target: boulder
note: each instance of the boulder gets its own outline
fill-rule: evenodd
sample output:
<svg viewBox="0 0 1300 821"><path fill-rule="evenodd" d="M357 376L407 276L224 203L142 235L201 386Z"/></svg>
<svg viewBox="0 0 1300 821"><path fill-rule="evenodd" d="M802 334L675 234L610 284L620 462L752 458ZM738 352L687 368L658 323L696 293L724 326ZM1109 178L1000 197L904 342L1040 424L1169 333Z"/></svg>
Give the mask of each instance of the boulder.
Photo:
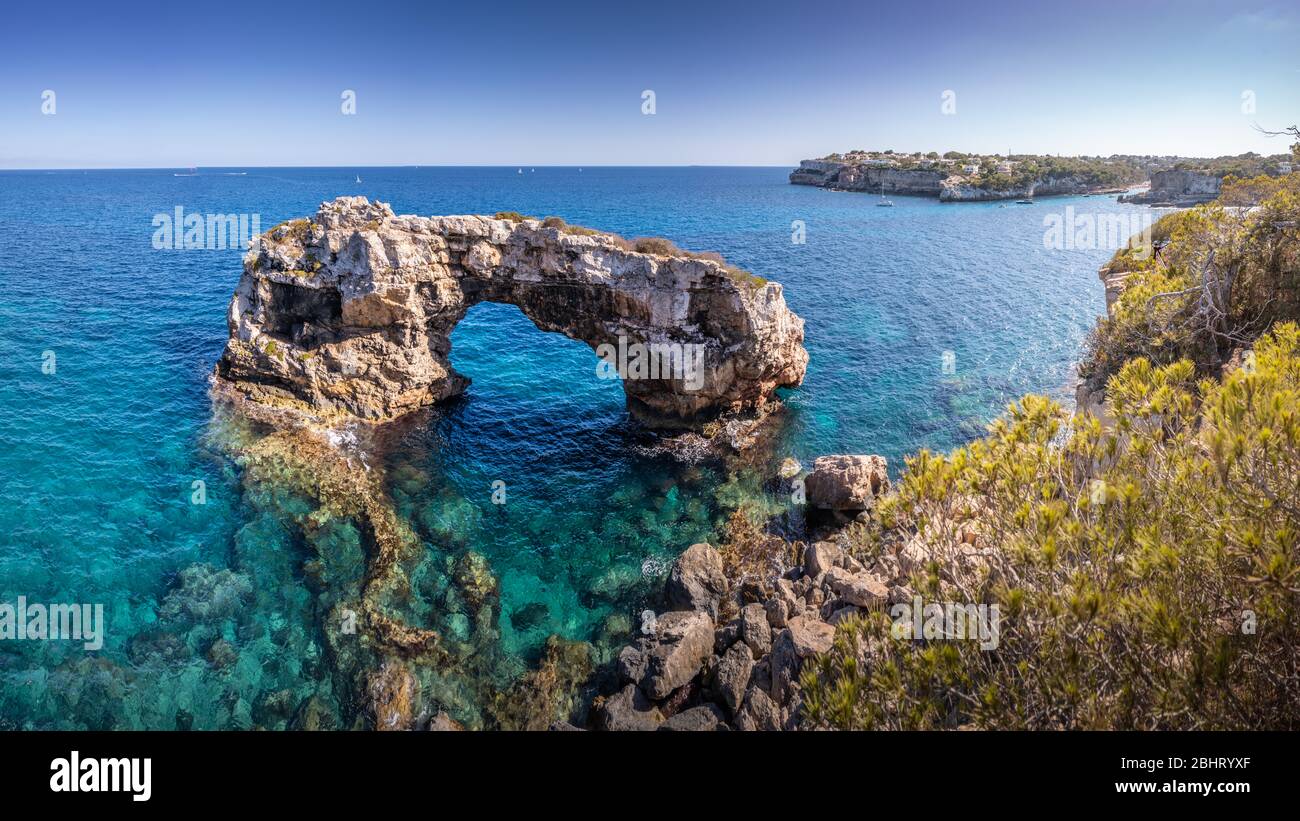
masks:
<svg viewBox="0 0 1300 821"><path fill-rule="evenodd" d="M718 655L722 654L740 638L741 625L738 620L734 620L724 625L717 627L714 636L714 653Z"/></svg>
<svg viewBox="0 0 1300 821"><path fill-rule="evenodd" d="M620 651L617 661L617 667L622 683L642 681L646 673L646 657L642 649L633 645L627 645Z"/></svg>
<svg viewBox="0 0 1300 821"><path fill-rule="evenodd" d="M827 575L827 584L843 601L856 606L871 609L882 609L890 599L889 587L882 581L867 573L859 573L855 574L841 568L833 568Z"/></svg>
<svg viewBox="0 0 1300 821"><path fill-rule="evenodd" d="M659 731L697 732L725 730L729 729L725 722L725 718L719 708L712 704L706 703L675 714L658 727Z"/></svg>
<svg viewBox="0 0 1300 821"><path fill-rule="evenodd" d="M788 607L784 601L778 598L774 598L767 601L764 606L766 615L769 623L771 627L779 629L785 627L788 616Z"/></svg>
<svg viewBox="0 0 1300 821"><path fill-rule="evenodd" d="M748 646L743 643L736 643L722 656L714 672L713 681L713 689L723 700L728 709L734 715L740 706L749 683L754 663L754 658Z"/></svg>
<svg viewBox="0 0 1300 821"><path fill-rule="evenodd" d="M736 717L736 726L743 731L776 731L782 728L781 712L778 706L768 694L756 687L750 687L746 692L742 707Z"/></svg>
<svg viewBox="0 0 1300 821"><path fill-rule="evenodd" d="M842 562L844 554L839 548L829 542L816 542L806 548L804 555L804 566L806 575L814 579Z"/></svg>
<svg viewBox="0 0 1300 821"><path fill-rule="evenodd" d="M783 629L774 642L773 649L768 658L770 666L770 694L776 702L788 701L799 674L801 660L795 648L794 639L789 629Z"/></svg>
<svg viewBox="0 0 1300 821"><path fill-rule="evenodd" d="M807 616L799 616L790 620L784 633L789 635L796 655L801 659L828 652L832 647L835 631L833 626Z"/></svg>
<svg viewBox="0 0 1300 821"><path fill-rule="evenodd" d="M873 508L877 497L890 488L885 457L870 455L837 455L819 457L814 461L813 470L805 479L805 490L808 504L814 507L834 511L859 511Z"/></svg>
<svg viewBox="0 0 1300 821"><path fill-rule="evenodd" d="M704 611L675 611L660 615L656 621L655 633L648 642L645 652L645 670L641 683L647 695L654 700L664 699L673 691L691 681L711 657L714 640L714 626L712 618Z"/></svg>
<svg viewBox="0 0 1300 821"><path fill-rule="evenodd" d="M612 731L653 731L665 721L662 713L647 699L645 694L635 685L629 683L621 691L605 700L598 711L601 729Z"/></svg>
<svg viewBox="0 0 1300 821"><path fill-rule="evenodd" d="M727 587L721 556L707 543L698 543L693 545L677 558L672 567L665 588L665 595L669 608L673 610L704 610L715 620L718 616L719 605Z"/></svg>
<svg viewBox="0 0 1300 821"><path fill-rule="evenodd" d="M740 638L750 649L756 658L760 658L770 652L772 644L772 633L766 610L762 604L754 603L746 605L741 611L740 622Z"/></svg>

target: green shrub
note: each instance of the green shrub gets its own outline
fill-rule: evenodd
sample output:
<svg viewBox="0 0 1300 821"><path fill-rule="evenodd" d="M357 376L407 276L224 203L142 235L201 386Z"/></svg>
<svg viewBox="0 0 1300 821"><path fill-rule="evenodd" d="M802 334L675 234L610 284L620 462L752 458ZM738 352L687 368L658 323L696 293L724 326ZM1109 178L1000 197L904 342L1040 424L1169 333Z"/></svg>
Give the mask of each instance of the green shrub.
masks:
<svg viewBox="0 0 1300 821"><path fill-rule="evenodd" d="M632 240L633 249L637 252L641 253L665 256L681 256L685 253L670 240L660 237L641 237Z"/></svg>
<svg viewBox="0 0 1300 821"><path fill-rule="evenodd" d="M1080 375L1101 384L1132 357L1141 356L1162 364L1187 357L1201 374L1214 376L1233 354L1277 321L1300 320L1300 231L1293 227L1300 218L1300 186L1283 185L1272 191L1256 208L1249 211L1215 202L1164 217L1153 225L1151 240L1159 250L1156 254L1139 254L1135 243L1117 253L1103 270L1109 274L1132 271L1108 318L1101 319L1089 340Z"/></svg>
<svg viewBox="0 0 1300 821"><path fill-rule="evenodd" d="M1219 380L1197 380L1190 360L1159 367L1144 359L1128 362L1111 381L1109 407L1116 424L1109 430L1091 416L1068 417L1053 401L1028 395L991 426L988 436L945 457L923 452L909 461L896 493L882 503L880 530L864 551L913 539L937 558L911 579L916 592L942 600L999 604L1002 622L997 649L984 651L973 641L910 641L891 638L889 618L883 612L843 623L831 651L805 666L802 678L805 723L816 728L1084 728L1157 729L1300 728L1300 623L1296 608L1300 594L1300 327L1284 322L1257 341L1248 365ZM986 553L977 560L962 552L972 527ZM968 574L954 572L966 555Z"/></svg>
<svg viewBox="0 0 1300 821"><path fill-rule="evenodd" d="M514 223L519 223L533 218L524 215L516 211L502 211L495 214L494 218L503 220L507 220Z"/></svg>

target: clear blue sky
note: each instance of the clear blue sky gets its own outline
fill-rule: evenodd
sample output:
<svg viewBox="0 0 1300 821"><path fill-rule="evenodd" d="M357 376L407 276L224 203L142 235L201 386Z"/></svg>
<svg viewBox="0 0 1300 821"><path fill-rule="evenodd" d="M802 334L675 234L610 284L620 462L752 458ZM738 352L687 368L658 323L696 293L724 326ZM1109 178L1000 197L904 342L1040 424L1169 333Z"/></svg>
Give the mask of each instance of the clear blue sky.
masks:
<svg viewBox="0 0 1300 821"><path fill-rule="evenodd" d="M1117 152L1199 155L1286 151L1286 142L1257 135L1251 123L1277 128L1300 122L1300 2L1024 2L982 6L964 2L677 2L416 2L196 3L125 4L62 0L5 7L0 19L0 168L436 164L720 164L785 165L840 149L877 148L1107 154ZM344 89L357 92L357 115L339 113ZM656 91L656 114L640 113L645 88ZM943 91L956 92L956 115L941 114ZM43 116L41 94L53 89L57 113ZM1242 114L1242 92L1254 91L1255 114Z"/></svg>

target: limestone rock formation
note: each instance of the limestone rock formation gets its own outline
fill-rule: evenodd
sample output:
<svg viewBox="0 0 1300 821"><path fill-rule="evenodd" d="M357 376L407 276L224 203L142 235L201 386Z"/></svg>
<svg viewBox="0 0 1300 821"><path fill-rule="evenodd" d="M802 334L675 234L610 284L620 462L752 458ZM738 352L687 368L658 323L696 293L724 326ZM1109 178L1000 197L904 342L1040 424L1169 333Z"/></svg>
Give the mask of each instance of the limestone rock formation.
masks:
<svg viewBox="0 0 1300 821"><path fill-rule="evenodd" d="M674 563L665 587L665 597L671 609L682 610L705 610L716 620L720 603L727 589L727 584L721 556L707 543L691 545Z"/></svg>
<svg viewBox="0 0 1300 821"><path fill-rule="evenodd" d="M827 510L867 510L873 507L877 496L888 490L889 484L885 457L873 455L836 455L816 458L812 472L805 478L808 504Z"/></svg>
<svg viewBox="0 0 1300 821"><path fill-rule="evenodd" d="M450 332L473 305L485 301L514 304L540 328L586 342L621 373L630 412L656 427L691 428L714 418L764 410L778 387L799 385L806 367L802 320L786 307L782 287L700 255L639 253L619 237L524 219L497 219L480 216L396 216L387 204L345 196L322 204L315 216L274 227L246 254L244 271L229 308L229 341L216 369L217 392L243 400L270 418L298 417L327 423L339 420L387 421L464 391L469 381L450 366Z"/></svg>
<svg viewBox="0 0 1300 821"><path fill-rule="evenodd" d="M858 559L846 549L852 542L817 541L803 550L800 565L755 584L731 586L726 595L731 606L723 610L738 616L717 624L707 609L712 600L703 599L690 611L674 610L658 615L654 633L624 647L618 657L616 676L602 686L603 697L593 727L620 730L709 730L733 728L746 731L796 729L801 726L803 696L800 678L806 667L834 646L837 625L848 619L888 610L890 604L915 602L910 580L933 561L941 564L940 595L957 597L959 590L978 589L987 579L987 560L992 548L981 547L979 535L964 525L952 534L934 534L888 545L880 554ZM699 562L699 557L686 558L684 553L674 571L680 577ZM879 648L863 647L863 653L874 654Z"/></svg>
<svg viewBox="0 0 1300 821"><path fill-rule="evenodd" d="M1120 197L1119 202L1165 206L1186 207L1213 200L1218 196L1222 181L1220 177L1212 174L1188 170L1174 169L1154 172L1151 176L1150 187L1144 191Z"/></svg>
<svg viewBox="0 0 1300 821"><path fill-rule="evenodd" d="M791 173L789 179L794 184L812 185L840 190L907 195L936 196L942 192L946 172L940 170L879 168L825 160L803 160L798 168Z"/></svg>

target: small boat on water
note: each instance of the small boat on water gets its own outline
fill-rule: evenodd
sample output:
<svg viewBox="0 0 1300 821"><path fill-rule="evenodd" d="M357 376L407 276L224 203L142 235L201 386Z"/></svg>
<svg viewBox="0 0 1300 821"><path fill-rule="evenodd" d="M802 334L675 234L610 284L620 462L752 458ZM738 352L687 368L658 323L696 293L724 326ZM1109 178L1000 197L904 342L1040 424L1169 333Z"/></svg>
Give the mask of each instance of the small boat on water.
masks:
<svg viewBox="0 0 1300 821"><path fill-rule="evenodd" d="M1016 204L1025 205L1033 205L1034 203L1032 199L1023 199L1014 201Z"/></svg>
<svg viewBox="0 0 1300 821"><path fill-rule="evenodd" d="M894 207L894 203L885 197L883 181L882 183L881 188L881 197L880 201L876 203L876 207Z"/></svg>
<svg viewBox="0 0 1300 821"><path fill-rule="evenodd" d="M187 173L174 173L174 177L186 177L197 176L197 168L192 166Z"/></svg>
<svg viewBox="0 0 1300 821"><path fill-rule="evenodd" d="M362 179L361 179L358 174L355 179L356 184L362 184Z"/></svg>

